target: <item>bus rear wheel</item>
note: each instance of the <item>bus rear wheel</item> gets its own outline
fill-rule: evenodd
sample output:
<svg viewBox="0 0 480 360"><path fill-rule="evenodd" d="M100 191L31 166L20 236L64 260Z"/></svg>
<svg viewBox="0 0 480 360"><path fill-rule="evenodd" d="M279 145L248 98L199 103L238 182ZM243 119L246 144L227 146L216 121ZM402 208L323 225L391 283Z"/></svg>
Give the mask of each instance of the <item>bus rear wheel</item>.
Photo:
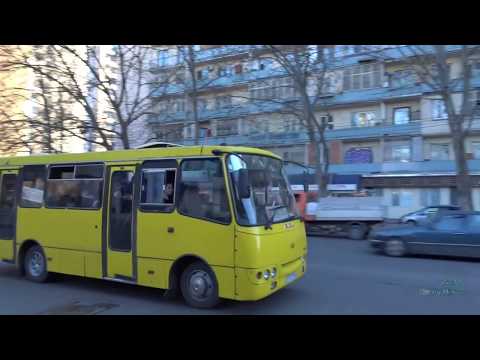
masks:
<svg viewBox="0 0 480 360"><path fill-rule="evenodd" d="M50 277L47 267L47 260L44 253L43 249L38 245L34 245L27 250L25 257L24 265L25 275L28 280L35 282L42 283L48 281Z"/></svg>
<svg viewBox="0 0 480 360"><path fill-rule="evenodd" d="M216 306L221 302L218 293L218 284L215 275L208 265L200 261L198 261L189 265L182 274L181 279L181 289L184 299L188 305L198 308L212 308Z"/></svg>

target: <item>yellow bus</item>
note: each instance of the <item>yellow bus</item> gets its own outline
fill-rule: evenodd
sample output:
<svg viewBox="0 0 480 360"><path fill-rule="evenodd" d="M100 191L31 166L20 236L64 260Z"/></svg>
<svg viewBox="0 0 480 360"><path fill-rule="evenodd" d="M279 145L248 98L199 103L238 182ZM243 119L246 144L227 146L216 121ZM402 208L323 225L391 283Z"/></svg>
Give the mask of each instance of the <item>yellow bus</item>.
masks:
<svg viewBox="0 0 480 360"><path fill-rule="evenodd" d="M190 306L204 308L215 307L221 299L256 300L266 297L302 277L305 273L307 246L305 229L295 205L295 200L284 171L282 159L270 152L254 148L221 146L194 146L154 148L75 154L63 154L0 158L0 260L16 265L27 279L36 282L48 282L53 272L129 283L163 289L170 295L181 294Z"/></svg>

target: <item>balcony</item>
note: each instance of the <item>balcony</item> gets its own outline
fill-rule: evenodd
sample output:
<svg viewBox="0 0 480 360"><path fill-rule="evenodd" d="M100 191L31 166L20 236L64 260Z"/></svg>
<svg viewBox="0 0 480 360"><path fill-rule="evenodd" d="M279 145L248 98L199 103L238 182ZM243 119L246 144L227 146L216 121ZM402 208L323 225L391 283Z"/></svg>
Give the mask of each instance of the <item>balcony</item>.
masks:
<svg viewBox="0 0 480 360"><path fill-rule="evenodd" d="M326 138L329 140L337 140L363 138L380 138L392 136L413 135L417 135L421 134L421 121L413 121L409 123L398 125L388 124L375 126L361 127L350 127L342 128L326 131Z"/></svg>
<svg viewBox="0 0 480 360"><path fill-rule="evenodd" d="M214 47L216 48L203 49L195 51L195 60L197 64L205 63L210 61L223 60L227 60L232 57L248 55L252 50L260 50L264 48L264 45L224 45L226 46ZM152 61L150 64L151 70L156 71L170 69L182 64L184 63L175 55L171 55L160 63L156 61Z"/></svg>
<svg viewBox="0 0 480 360"><path fill-rule="evenodd" d="M285 75L284 71L280 69L263 69L265 70L260 70L244 72L240 74L236 74L229 76L223 76L214 78L200 79L196 81L197 92L200 92L208 90L212 90L218 88L225 88L233 86L237 86L247 84L256 80L266 79L271 77ZM153 97L158 97L182 94L191 89L193 85L191 79L181 84L170 84L164 87L160 90L152 94Z"/></svg>
<svg viewBox="0 0 480 360"><path fill-rule="evenodd" d="M256 46L254 45L228 45L220 47L200 50L195 53L197 63L216 60L220 58L224 58L232 56L236 56L242 54L246 54L250 51Z"/></svg>
<svg viewBox="0 0 480 360"><path fill-rule="evenodd" d="M330 164L330 172L340 174L380 174L384 175L407 174L416 174L420 175L433 174L455 174L456 170L455 162L451 160L438 160L434 161L404 162L396 162L347 164ZM480 173L480 160L469 160L468 165L470 172L475 173Z"/></svg>

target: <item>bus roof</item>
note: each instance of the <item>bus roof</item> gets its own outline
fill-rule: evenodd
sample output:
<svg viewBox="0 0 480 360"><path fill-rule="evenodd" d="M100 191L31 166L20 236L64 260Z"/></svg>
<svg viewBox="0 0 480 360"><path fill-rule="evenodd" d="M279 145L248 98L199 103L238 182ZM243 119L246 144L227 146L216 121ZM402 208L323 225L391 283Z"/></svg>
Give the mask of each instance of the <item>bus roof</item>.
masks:
<svg viewBox="0 0 480 360"><path fill-rule="evenodd" d="M211 156L215 150L227 153L248 153L273 157L281 159L278 155L268 151L256 148L231 146L186 146L182 147L170 147L158 148L136 149L107 151L80 153L71 153L36 155L27 156L7 157L0 158L0 167L21 166L26 165L64 163L89 162L131 161L160 158L177 157L202 156Z"/></svg>

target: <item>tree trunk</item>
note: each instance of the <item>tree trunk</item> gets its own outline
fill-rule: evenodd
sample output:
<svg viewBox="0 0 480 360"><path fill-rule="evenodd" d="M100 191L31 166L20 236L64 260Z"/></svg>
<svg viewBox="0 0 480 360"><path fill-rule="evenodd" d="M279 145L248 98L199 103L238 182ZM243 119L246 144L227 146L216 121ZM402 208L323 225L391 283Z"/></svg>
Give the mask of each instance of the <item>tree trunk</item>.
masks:
<svg viewBox="0 0 480 360"><path fill-rule="evenodd" d="M128 125L123 121L120 122L121 132L121 137L122 145L124 149L130 149L129 137L128 134Z"/></svg>
<svg viewBox="0 0 480 360"><path fill-rule="evenodd" d="M465 137L460 130L453 132L453 146L455 154L455 160L457 169L456 180L457 193L458 205L462 207L463 210L470 211L473 209L472 199L471 184L471 180L468 169L467 161L465 155L465 147L464 143Z"/></svg>

